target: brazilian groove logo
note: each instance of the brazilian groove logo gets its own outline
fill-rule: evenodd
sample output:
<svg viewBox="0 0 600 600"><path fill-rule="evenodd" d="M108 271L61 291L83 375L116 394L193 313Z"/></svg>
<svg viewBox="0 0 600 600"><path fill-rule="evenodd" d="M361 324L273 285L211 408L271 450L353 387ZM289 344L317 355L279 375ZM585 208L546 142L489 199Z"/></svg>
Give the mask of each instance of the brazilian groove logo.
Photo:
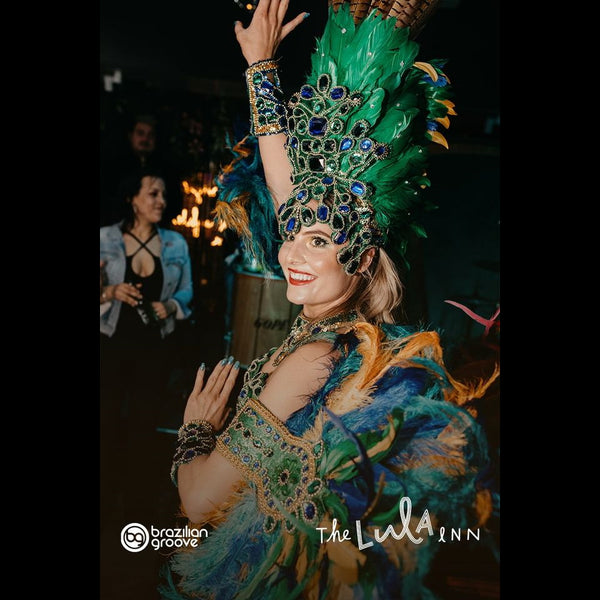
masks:
<svg viewBox="0 0 600 600"><path fill-rule="evenodd" d="M162 548L172 548L197 547L201 538L208 537L209 533L207 529L190 528L187 524L184 528L164 528L160 529L152 525L148 528L140 523L134 522L124 526L121 532L121 543L124 549L130 552L140 552L150 545L154 550L158 550Z"/></svg>
<svg viewBox="0 0 600 600"><path fill-rule="evenodd" d="M144 525L137 523L131 523L122 528L121 534L121 545L127 550L131 552L139 552L145 549L149 542L150 536L148 530Z"/></svg>

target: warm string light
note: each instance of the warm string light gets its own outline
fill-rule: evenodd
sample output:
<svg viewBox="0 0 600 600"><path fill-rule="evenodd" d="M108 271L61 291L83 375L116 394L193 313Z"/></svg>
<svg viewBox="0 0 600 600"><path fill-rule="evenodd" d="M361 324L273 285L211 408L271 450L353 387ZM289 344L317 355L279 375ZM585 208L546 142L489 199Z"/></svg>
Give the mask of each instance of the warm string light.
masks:
<svg viewBox="0 0 600 600"><path fill-rule="evenodd" d="M186 181L182 181L182 187L185 194L193 197L194 205L189 209L183 207L181 213L172 219L172 224L178 227L190 228L193 238L200 238L202 228L204 228L207 236L209 238L215 226L215 221L208 219L200 220L200 213L199 208L203 203L205 197L214 198L218 192L218 188L209 174L198 174L198 177L203 181L202 185L195 186ZM210 244L212 246L221 246L223 243L223 237L215 235ZM221 221L216 229L220 234L228 227L225 221Z"/></svg>
<svg viewBox="0 0 600 600"><path fill-rule="evenodd" d="M198 239L200 235L201 223L199 219L199 211L198 206L193 206L191 210L191 214L188 219L188 208L183 208L181 213L176 217L172 219L173 225L186 227L192 229L192 236Z"/></svg>
<svg viewBox="0 0 600 600"><path fill-rule="evenodd" d="M194 196L195 202L199 205L203 204L204 196L206 196L213 199L216 195L219 188L215 185L204 185L201 187L195 187L190 185L186 180L182 182L183 189L185 194L189 194Z"/></svg>

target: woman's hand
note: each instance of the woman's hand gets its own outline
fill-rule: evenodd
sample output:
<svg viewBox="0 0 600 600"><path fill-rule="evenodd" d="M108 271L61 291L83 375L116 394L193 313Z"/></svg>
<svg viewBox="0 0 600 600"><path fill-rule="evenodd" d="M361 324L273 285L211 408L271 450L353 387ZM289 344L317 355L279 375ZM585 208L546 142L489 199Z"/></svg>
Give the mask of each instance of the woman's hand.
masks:
<svg viewBox="0 0 600 600"><path fill-rule="evenodd" d="M151 305L157 317L157 318L162 320L167 318L168 314L169 314L166 305L161 302L152 302Z"/></svg>
<svg viewBox="0 0 600 600"><path fill-rule="evenodd" d="M228 359L224 359L217 365L204 385L205 368L203 364L198 370L194 387L188 399L183 418L184 423L194 419L201 419L209 421L216 432L221 430L231 411L231 407L227 407L228 400L239 372L239 362L233 363L233 356Z"/></svg>
<svg viewBox="0 0 600 600"><path fill-rule="evenodd" d="M143 297L139 289L141 287L141 283L134 285L127 283L120 283L120 284L105 286L104 288L104 292L106 300L118 300L135 307Z"/></svg>
<svg viewBox="0 0 600 600"><path fill-rule="evenodd" d="M235 33L243 55L250 65L258 61L274 58L280 42L304 20L310 14L305 12L301 13L295 18L283 26L283 21L289 5L289 0L259 0L248 28L244 28L240 21L235 22Z"/></svg>

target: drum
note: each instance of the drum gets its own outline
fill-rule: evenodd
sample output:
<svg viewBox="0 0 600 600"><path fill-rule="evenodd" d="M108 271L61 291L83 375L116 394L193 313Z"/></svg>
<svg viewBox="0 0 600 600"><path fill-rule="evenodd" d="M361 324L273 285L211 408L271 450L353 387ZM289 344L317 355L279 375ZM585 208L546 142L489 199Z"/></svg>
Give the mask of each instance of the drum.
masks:
<svg viewBox="0 0 600 600"><path fill-rule="evenodd" d="M294 320L302 308L287 301L286 293L287 283L282 277L272 276L267 277L263 274L239 269L235 275L233 306L231 352L242 368L247 368L251 362L271 348L279 346L287 335Z"/></svg>

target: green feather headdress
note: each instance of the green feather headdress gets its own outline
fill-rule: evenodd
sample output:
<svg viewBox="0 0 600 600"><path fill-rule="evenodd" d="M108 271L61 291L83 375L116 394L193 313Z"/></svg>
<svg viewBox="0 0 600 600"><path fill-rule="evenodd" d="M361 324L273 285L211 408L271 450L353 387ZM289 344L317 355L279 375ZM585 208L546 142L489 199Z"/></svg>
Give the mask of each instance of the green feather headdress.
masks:
<svg viewBox="0 0 600 600"><path fill-rule="evenodd" d="M279 231L284 239L317 221L331 226L333 242L342 246L337 256L348 274L356 272L363 252L370 247L382 247L403 258L410 233L425 235L414 216L423 201L420 192L430 184L426 176L427 146L431 141L448 147L445 138L438 130L439 125L449 127L448 116L456 114L450 98L449 81L442 71L442 61L414 62L420 47L411 38L437 2L406 0L402 2L338 2L330 2L328 21L311 59L312 69L307 81L288 103L288 155L293 167L294 192L278 211ZM400 4L413 9L412 18L401 12ZM308 205L316 199L317 207Z"/></svg>

